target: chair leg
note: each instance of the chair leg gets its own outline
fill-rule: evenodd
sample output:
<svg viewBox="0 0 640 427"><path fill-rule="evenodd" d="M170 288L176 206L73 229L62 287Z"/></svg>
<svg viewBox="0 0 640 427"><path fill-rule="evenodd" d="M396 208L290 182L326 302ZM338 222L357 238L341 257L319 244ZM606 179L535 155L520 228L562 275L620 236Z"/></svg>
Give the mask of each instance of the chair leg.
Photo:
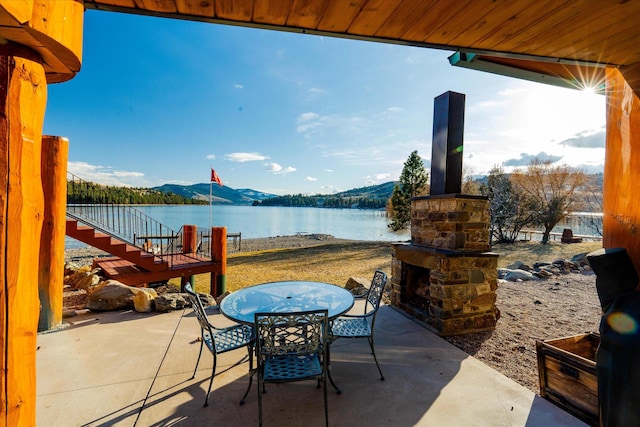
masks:
<svg viewBox="0 0 640 427"><path fill-rule="evenodd" d="M205 397L205 402L203 406L206 407L208 406L208 401L209 395L211 391L212 385L215 375L216 368L217 362L217 355L214 351L213 356L213 365L210 382L209 385L208 390Z"/></svg>
<svg viewBox="0 0 640 427"><path fill-rule="evenodd" d="M240 405L244 405L247 396L251 388L254 373L253 364L253 346L248 346L249 366L249 383L245 392L240 402Z"/></svg>
<svg viewBox="0 0 640 427"><path fill-rule="evenodd" d="M373 336L369 336L371 337L367 337L374 359L375 362L378 370L380 374L380 378L383 382L384 381L384 377L382 373L381 369L377 360L377 358L375 352L373 340Z"/></svg>
<svg viewBox="0 0 640 427"><path fill-rule="evenodd" d="M258 372L257 389L258 396L259 416L259 426L262 426L262 397L261 386L260 372ZM262 384L263 388L265 384Z"/></svg>
<svg viewBox="0 0 640 427"><path fill-rule="evenodd" d="M336 393L340 395L341 391L337 386L334 381L331 375L330 360L330 345L327 345L327 353L326 351L327 359L327 372L329 380L331 384L336 391Z"/></svg>
<svg viewBox="0 0 640 427"><path fill-rule="evenodd" d="M196 375L197 370L203 349L204 341L201 337L201 344L197 360L194 370L193 377L192 375L191 379L194 379Z"/></svg>
<svg viewBox="0 0 640 427"><path fill-rule="evenodd" d="M322 379L323 383L324 404L325 416L325 423L326 427L330 426L329 425L328 416L328 412L327 391L327 377L326 372L325 372Z"/></svg>

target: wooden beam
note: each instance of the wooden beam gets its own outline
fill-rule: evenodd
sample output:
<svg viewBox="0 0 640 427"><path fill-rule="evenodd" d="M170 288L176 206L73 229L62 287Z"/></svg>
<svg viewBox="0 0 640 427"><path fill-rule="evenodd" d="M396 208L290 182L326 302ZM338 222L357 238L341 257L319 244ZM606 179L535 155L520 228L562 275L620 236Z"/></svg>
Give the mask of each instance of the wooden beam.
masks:
<svg viewBox="0 0 640 427"><path fill-rule="evenodd" d="M3 425L18 426L35 426L36 378L35 374L37 329L39 305L38 294L38 260L44 205L40 174L42 128L46 105L47 85L44 67L39 63L28 59L5 55L0 57L0 194L0 343L0 377L0 418Z"/></svg>
<svg viewBox="0 0 640 427"><path fill-rule="evenodd" d="M640 98L630 85L621 71L609 67L606 72L607 88L607 102L606 147L603 190L603 247L608 248L621 247L626 249L634 264L636 271L640 271L640 197L638 197L638 183L640 179Z"/></svg>
<svg viewBox="0 0 640 427"><path fill-rule="evenodd" d="M43 136L42 141L41 168L42 186L45 197L44 210L44 219L40 241L38 290L41 309L39 318L38 331L46 331L60 327L62 323L65 241L67 181L68 139L56 136Z"/></svg>

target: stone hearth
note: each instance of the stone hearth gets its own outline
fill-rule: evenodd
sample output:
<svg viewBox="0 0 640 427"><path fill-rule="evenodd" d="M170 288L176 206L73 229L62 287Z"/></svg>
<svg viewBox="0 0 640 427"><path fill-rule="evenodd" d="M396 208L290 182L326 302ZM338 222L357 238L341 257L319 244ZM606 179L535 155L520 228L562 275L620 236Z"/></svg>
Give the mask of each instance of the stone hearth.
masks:
<svg viewBox="0 0 640 427"><path fill-rule="evenodd" d="M495 329L499 314L495 305L497 284L497 263L498 255L490 252L489 235L489 201L483 197L452 194L415 198L412 203L411 244L394 244L392 254L391 303L417 318L431 325L443 335L454 335Z"/></svg>

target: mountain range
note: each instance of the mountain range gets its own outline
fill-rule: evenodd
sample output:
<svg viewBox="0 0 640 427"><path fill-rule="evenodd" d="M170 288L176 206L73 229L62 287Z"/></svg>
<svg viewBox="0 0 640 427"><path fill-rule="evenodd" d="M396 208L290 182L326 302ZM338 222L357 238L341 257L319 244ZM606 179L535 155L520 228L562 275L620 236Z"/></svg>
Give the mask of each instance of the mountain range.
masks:
<svg viewBox="0 0 640 427"><path fill-rule="evenodd" d="M211 188L212 204L223 205L250 205L257 201L262 201L270 198L277 197L277 195L263 192L251 189L236 189L226 186L220 186L216 184L212 186L207 183L202 183L186 186L174 184L165 184L151 189L166 192L170 192L184 197L202 200L208 200ZM389 182L378 185L358 188L329 195L335 197L369 197L386 198L390 197L395 183L393 182Z"/></svg>

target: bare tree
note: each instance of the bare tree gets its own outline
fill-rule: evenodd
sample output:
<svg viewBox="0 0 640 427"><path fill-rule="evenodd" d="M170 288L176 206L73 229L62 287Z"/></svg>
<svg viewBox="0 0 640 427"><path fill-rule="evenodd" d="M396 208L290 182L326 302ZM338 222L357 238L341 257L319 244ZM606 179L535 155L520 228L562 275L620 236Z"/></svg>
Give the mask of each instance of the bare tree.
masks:
<svg viewBox="0 0 640 427"><path fill-rule="evenodd" d="M489 173L486 184L481 187L482 194L488 196L490 207L490 233L491 243L513 243L517 238L522 228L533 221L534 213L530 208L530 204L524 194L517 189L512 183L508 175L504 173L503 169L498 166L494 166Z"/></svg>
<svg viewBox="0 0 640 427"><path fill-rule="evenodd" d="M603 212L602 183L603 174L597 174L589 175L581 193L582 203L582 210L589 214L582 218L586 225L594 235L602 236L602 217L598 215Z"/></svg>
<svg viewBox="0 0 640 427"><path fill-rule="evenodd" d="M555 166L549 161L541 161L535 158L524 172L516 171L510 176L514 186L524 193L532 205L535 211L534 223L544 227L542 239L543 244L548 243L550 234L555 225L565 218L574 210L574 206L577 202L577 190L586 183L586 176L584 172L565 165Z"/></svg>

